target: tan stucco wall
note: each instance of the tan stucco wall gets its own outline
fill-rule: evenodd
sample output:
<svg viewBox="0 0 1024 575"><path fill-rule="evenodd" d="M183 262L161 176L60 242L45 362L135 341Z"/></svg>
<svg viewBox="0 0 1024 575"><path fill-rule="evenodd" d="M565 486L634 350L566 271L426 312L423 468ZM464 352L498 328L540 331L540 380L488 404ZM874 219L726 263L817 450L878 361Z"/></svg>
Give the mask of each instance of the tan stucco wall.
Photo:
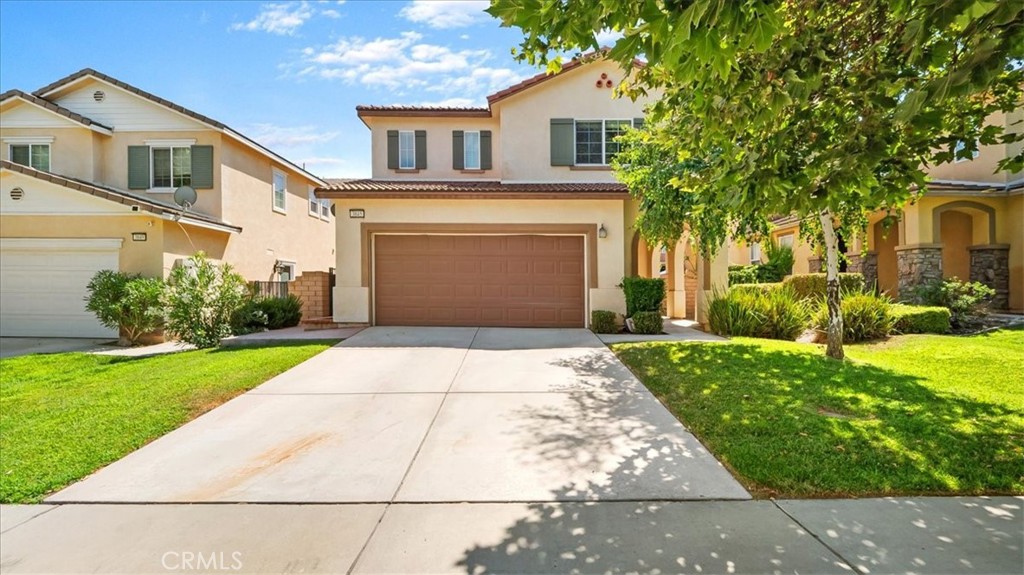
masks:
<svg viewBox="0 0 1024 575"><path fill-rule="evenodd" d="M1001 160L1019 153L1024 143L1016 142L1011 144L1004 144L980 146L978 157L971 160L953 162L932 166L926 170L932 179L989 182L1010 182L1020 178L1024 173L997 172L997 164ZM1019 109L1010 114L996 113L989 117L987 121L990 125L1001 125L1009 133L1019 133L1022 128L1021 122L1024 118L1024 109Z"/></svg>
<svg viewBox="0 0 1024 575"><path fill-rule="evenodd" d="M496 118L472 118L368 117L364 120L371 129L372 178L387 179L439 180L464 179L493 180L500 179L502 145L498 133L499 126ZM413 172L391 170L387 166L387 130L413 131L425 129L427 146L427 168ZM492 169L479 172L466 172L453 169L453 141L452 134L454 130L472 131L487 130L492 131Z"/></svg>
<svg viewBox="0 0 1024 575"><path fill-rule="evenodd" d="M52 137L53 141L50 145L50 171L78 178L89 180L94 179L97 154L94 144L107 137L93 132L87 128L8 128L0 127L0 140L7 137L33 136ZM5 160L10 160L10 145L6 142L2 142L0 157Z"/></svg>
<svg viewBox="0 0 1024 575"><path fill-rule="evenodd" d="M138 273L148 277L164 277L162 256L163 238L162 229L163 221L151 215L98 216L0 216L0 236L7 238L119 238L123 240L119 255L120 269L125 272ZM147 240L143 242L132 241L132 232L146 232Z"/></svg>
<svg viewBox="0 0 1024 575"><path fill-rule="evenodd" d="M161 264L164 275L168 275L178 259L187 258L202 250L210 259L220 262L225 261L224 255L227 245L233 238L228 233L181 224L171 221L164 221L164 239ZM236 266L235 271L241 273Z"/></svg>
<svg viewBox="0 0 1024 575"><path fill-rule="evenodd" d="M624 202L620 200L590 200L568 201L532 200L337 200L338 213L343 215L337 221L337 277L334 295L334 319L341 322L364 322L370 319L370 289L362 285L361 223L528 224L572 224L605 225L608 237L597 240L598 286L590 285L587 317L592 309L606 309L623 313L625 309L621 288L616 287L627 272L623 244L632 240L632 234L624 228ZM346 215L351 207L365 210L365 219L350 219Z"/></svg>
<svg viewBox="0 0 1024 575"><path fill-rule="evenodd" d="M644 116L644 105L654 100L648 99L634 102L627 98L612 99L613 89L595 87L596 81L604 74L616 84L624 77L624 71L612 62L599 61L565 72L561 76L544 82L499 102L494 105L494 112L500 119L500 135L503 154L501 162L502 179L509 182L548 181L615 182L614 175L609 171L592 171L574 170L569 167L550 165L550 118L596 119L620 119L629 120Z"/></svg>
<svg viewBox="0 0 1024 575"><path fill-rule="evenodd" d="M277 260L295 261L298 275L305 271L326 271L334 265L334 240L335 228L333 215L326 221L309 215L308 196L310 186L316 187L315 183L283 164L272 163L270 159L224 137L220 151L223 163L220 169L222 187L224 191L223 219L244 229L241 234L233 235L223 256L243 275L250 280L274 280L273 268ZM273 211L272 194L272 168L277 168L287 175L286 214Z"/></svg>

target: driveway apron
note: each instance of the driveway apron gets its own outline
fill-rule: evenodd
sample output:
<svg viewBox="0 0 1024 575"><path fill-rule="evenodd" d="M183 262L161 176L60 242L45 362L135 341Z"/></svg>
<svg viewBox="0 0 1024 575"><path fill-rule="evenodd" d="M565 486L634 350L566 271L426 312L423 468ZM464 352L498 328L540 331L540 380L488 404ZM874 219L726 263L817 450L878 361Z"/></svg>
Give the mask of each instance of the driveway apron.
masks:
<svg viewBox="0 0 1024 575"><path fill-rule="evenodd" d="M50 497L47 502L121 502L378 503L748 499L749 495L715 458L657 401L595 336L586 330L478 328L376 328L368 329Z"/></svg>

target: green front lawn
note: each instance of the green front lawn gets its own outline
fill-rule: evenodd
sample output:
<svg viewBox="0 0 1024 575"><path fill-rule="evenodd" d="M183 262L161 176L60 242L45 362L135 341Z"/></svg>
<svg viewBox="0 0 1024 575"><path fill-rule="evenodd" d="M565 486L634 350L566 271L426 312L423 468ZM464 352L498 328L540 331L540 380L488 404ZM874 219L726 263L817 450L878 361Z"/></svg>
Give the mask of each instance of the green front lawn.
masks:
<svg viewBox="0 0 1024 575"><path fill-rule="evenodd" d="M32 503L112 462L194 418L328 348L333 342L304 343L183 352L144 358L128 358L75 353L25 356L0 360L0 503Z"/></svg>
<svg viewBox="0 0 1024 575"><path fill-rule="evenodd" d="M614 345L613 349L638 377L758 497L838 497L907 494L1024 494L1024 330L1016 329L969 337L922 335L896 337L880 344L847 346L848 362L825 359L820 346L740 337L725 343L639 343Z"/></svg>

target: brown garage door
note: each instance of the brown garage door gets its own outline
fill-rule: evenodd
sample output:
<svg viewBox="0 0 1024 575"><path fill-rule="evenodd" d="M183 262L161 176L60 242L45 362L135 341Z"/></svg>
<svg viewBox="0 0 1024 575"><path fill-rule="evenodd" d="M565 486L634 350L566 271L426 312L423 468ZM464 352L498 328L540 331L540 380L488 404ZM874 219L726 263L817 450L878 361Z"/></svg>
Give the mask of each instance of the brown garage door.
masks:
<svg viewBox="0 0 1024 575"><path fill-rule="evenodd" d="M397 235L376 235L374 246L375 324L380 325L492 326L527 327L584 327L584 242L582 236L509 235L505 236Z"/></svg>

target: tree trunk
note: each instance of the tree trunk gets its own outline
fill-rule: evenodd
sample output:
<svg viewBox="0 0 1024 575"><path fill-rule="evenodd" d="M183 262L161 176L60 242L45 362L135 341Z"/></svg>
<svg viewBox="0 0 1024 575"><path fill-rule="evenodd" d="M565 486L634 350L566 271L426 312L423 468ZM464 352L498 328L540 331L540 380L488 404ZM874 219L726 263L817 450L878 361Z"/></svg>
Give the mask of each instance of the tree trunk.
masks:
<svg viewBox="0 0 1024 575"><path fill-rule="evenodd" d="M838 240L830 210L825 210L820 214L820 218L824 235L826 256L826 300L828 311L827 342L826 355L832 358L842 360L844 356L843 343L843 321L841 309L841 301L840 286L838 274L839 266Z"/></svg>

